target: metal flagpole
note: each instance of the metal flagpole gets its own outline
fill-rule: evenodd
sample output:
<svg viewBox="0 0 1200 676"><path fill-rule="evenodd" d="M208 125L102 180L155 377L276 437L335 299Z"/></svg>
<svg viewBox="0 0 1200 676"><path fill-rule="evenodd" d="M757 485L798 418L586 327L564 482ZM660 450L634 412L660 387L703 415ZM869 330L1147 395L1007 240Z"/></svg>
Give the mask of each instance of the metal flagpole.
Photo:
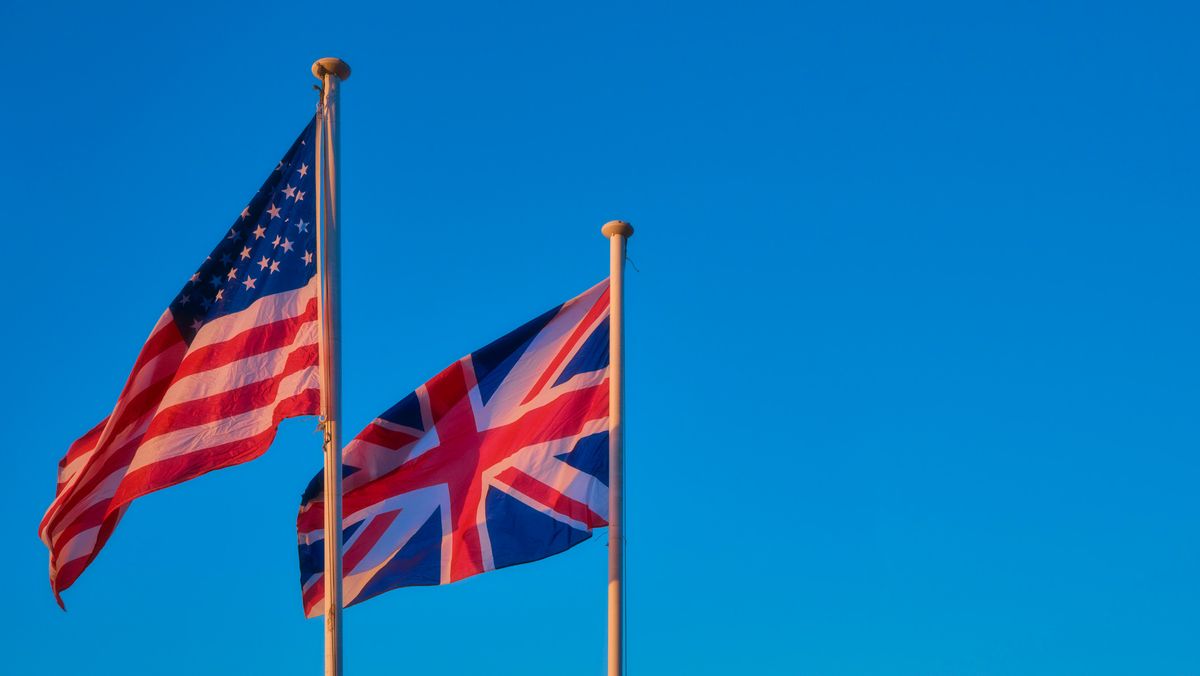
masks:
<svg viewBox="0 0 1200 676"><path fill-rule="evenodd" d="M339 255L340 225L338 206L338 105L339 83L350 76L350 67L338 58L323 58L313 63L312 72L322 83L317 125L315 156L316 185L316 218L319 280L318 311L321 328L319 359L321 382L321 425L324 435L324 532L325 676L342 676L342 455L340 422L341 414L340 269Z"/></svg>
<svg viewBox="0 0 1200 676"><path fill-rule="evenodd" d="M625 221L613 220L602 226L602 233L610 240L610 294L609 453L609 518L608 649L608 676L620 676L624 675L625 642L624 631L624 514L623 475L624 471L623 450L624 377L623 280L627 239L633 234L633 227Z"/></svg>

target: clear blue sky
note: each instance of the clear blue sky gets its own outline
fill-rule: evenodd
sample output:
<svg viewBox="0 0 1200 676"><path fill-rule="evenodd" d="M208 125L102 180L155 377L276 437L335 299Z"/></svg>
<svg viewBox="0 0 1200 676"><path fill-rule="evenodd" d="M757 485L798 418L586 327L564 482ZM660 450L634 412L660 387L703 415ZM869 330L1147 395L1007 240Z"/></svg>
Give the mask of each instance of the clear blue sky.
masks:
<svg viewBox="0 0 1200 676"><path fill-rule="evenodd" d="M618 216L635 222L628 287L630 673L634 674L1200 674L1200 306L1200 49L1194 3L728 3L479 3L70 5L8 2L0 10L6 65L0 193L6 242L3 406L8 483L0 495L1 570L8 587L0 634L7 674L319 674L322 622L301 618L293 524L300 491L322 461L311 418L287 422L266 457L139 500L59 611L50 594L37 524L54 491L55 464L70 442L106 414L153 322L310 116L314 100L309 66L317 56L340 55L355 69L342 98L346 412L352 432L450 361L594 283L607 272L601 223ZM347 612L348 674L603 674L605 544L604 534L561 556L444 587L396 590Z"/></svg>

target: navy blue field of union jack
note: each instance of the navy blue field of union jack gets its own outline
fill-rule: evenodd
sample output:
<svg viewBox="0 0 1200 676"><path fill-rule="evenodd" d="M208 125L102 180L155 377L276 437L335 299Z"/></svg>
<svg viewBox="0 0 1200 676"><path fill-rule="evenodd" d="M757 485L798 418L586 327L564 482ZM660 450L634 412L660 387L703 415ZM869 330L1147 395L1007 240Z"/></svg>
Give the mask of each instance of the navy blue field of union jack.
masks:
<svg viewBox="0 0 1200 676"><path fill-rule="evenodd" d="M608 507L609 295L607 279L581 295L545 313L485 347L459 359L373 421L345 448L343 497L344 597L348 606L397 587L445 584L498 568L534 561L564 551L590 537L592 529L606 525ZM323 612L323 476L318 473L303 496L297 523L303 604L306 615L314 618Z"/></svg>

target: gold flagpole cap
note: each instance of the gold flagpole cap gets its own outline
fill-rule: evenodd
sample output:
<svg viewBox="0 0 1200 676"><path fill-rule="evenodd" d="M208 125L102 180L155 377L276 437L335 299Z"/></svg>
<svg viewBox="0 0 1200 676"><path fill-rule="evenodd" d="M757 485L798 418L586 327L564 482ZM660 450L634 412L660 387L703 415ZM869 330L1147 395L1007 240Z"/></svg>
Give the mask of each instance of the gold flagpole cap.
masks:
<svg viewBox="0 0 1200 676"><path fill-rule="evenodd" d="M344 81L350 76L351 70L347 63L340 59L335 57L326 57L317 60L312 64L312 74L319 79L323 79L325 74L328 73L333 75Z"/></svg>
<svg viewBox="0 0 1200 676"><path fill-rule="evenodd" d="M627 239L632 236L634 229L629 223L621 220L612 220L602 226L602 233L605 237L610 238L615 235L620 235Z"/></svg>

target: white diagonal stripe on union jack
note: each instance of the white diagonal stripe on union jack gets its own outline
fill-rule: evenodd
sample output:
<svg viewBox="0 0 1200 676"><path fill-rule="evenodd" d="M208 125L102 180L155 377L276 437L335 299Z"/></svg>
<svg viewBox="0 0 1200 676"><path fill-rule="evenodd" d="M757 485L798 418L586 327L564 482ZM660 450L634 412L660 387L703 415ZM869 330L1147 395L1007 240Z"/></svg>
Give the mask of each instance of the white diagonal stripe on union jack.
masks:
<svg viewBox="0 0 1200 676"><path fill-rule="evenodd" d="M38 530L50 553L50 580L56 597L74 582L101 549L133 499L210 471L255 458L268 448L278 423L284 418L318 413L316 266L313 203L296 198L314 189L314 125L310 123L222 239L185 285L150 332L110 416L74 443L60 462L57 493Z"/></svg>
<svg viewBox="0 0 1200 676"><path fill-rule="evenodd" d="M606 525L608 449L608 282L604 282L446 368L364 429L345 449L343 490L344 594L347 606L396 587L448 583L494 569L535 560L558 553L589 537L592 529ZM323 606L323 502L318 474L304 497L298 520L303 605L309 617L319 614Z"/></svg>

